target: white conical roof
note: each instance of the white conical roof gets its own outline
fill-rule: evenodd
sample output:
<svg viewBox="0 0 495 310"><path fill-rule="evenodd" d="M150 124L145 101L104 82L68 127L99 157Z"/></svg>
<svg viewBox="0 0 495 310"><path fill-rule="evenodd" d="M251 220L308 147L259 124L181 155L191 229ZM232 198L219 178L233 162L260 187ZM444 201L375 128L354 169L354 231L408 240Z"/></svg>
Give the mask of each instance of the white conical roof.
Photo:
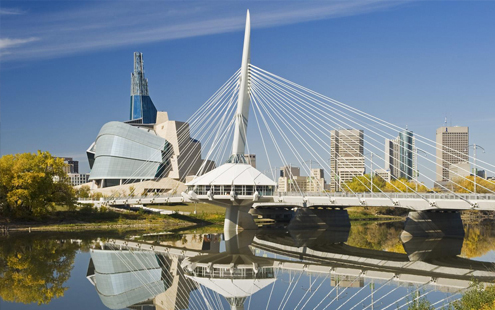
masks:
<svg viewBox="0 0 495 310"><path fill-rule="evenodd" d="M227 298L233 298L246 297L250 296L254 294L265 287L276 281L276 278L254 279L229 279L207 278L191 276L187 276L196 282L210 289Z"/></svg>
<svg viewBox="0 0 495 310"><path fill-rule="evenodd" d="M241 163L227 163L201 176L197 177L193 180L185 184L188 186L203 185L242 185L271 186L275 186L278 184L272 180L250 165Z"/></svg>

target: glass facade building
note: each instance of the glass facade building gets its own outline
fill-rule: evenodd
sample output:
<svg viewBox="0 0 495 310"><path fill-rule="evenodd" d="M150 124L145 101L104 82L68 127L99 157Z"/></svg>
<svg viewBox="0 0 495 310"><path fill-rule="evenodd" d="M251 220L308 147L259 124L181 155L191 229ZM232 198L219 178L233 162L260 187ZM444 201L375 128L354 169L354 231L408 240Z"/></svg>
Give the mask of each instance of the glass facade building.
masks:
<svg viewBox="0 0 495 310"><path fill-rule="evenodd" d="M389 171L392 178L397 179L404 178L410 180L415 177L415 172L416 166L414 155L415 148L414 144L415 142L413 132L408 130L404 130L399 133L397 138L392 140L388 139L385 140L385 168Z"/></svg>
<svg viewBox="0 0 495 310"><path fill-rule="evenodd" d="M109 122L102 127L92 148L94 152L94 162L91 171L89 180L115 180L120 183L121 180L145 180L153 179L160 176L169 162L168 158L170 145L165 139L158 136L152 129L142 128L119 122Z"/></svg>
<svg viewBox="0 0 495 310"><path fill-rule="evenodd" d="M124 251L92 250L91 255L93 271L87 273L93 273L93 278L97 292L103 304L110 309L122 309L146 301L151 300L158 294L166 291L170 286L169 280L170 276L164 278L164 274L169 272L165 269L162 262L165 258L158 257L154 252L148 251Z"/></svg>

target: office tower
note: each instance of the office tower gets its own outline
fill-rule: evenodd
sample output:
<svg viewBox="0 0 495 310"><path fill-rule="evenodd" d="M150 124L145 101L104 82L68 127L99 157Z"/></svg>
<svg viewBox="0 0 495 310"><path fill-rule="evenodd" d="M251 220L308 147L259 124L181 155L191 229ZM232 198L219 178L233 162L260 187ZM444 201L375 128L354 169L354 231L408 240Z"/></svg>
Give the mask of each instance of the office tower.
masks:
<svg viewBox="0 0 495 310"><path fill-rule="evenodd" d="M300 169L299 167L295 167L291 165L287 165L289 166L284 166L280 168L280 177L286 177L291 178L296 176L300 176Z"/></svg>
<svg viewBox="0 0 495 310"><path fill-rule="evenodd" d="M72 159L74 158L66 157L56 157L58 158L62 158L67 166L65 166L63 170L67 173L79 173L78 166L79 162L74 160Z"/></svg>
<svg viewBox="0 0 495 310"><path fill-rule="evenodd" d="M400 132L397 138L393 140L387 139L385 141L385 168L389 170L392 178L394 179L403 178L410 180L414 177L415 164L414 157L414 140L413 131L405 130Z"/></svg>
<svg viewBox="0 0 495 310"><path fill-rule="evenodd" d="M449 176L450 165L457 165L460 163L469 161L469 127L464 127L456 126L454 127L441 127L437 129L436 134L436 181L448 181L454 176Z"/></svg>
<svg viewBox="0 0 495 310"><path fill-rule="evenodd" d="M365 172L365 159L363 154L364 148L364 134L362 130L352 129L347 129L343 130L331 130L331 156L330 160L331 176L330 186L331 190L338 191L346 190L344 183L351 181L356 176L363 175Z"/></svg>
<svg viewBox="0 0 495 310"><path fill-rule="evenodd" d="M280 176L278 182L278 192L322 192L325 187L324 170L319 168L310 169L310 176L300 176L300 167L294 167L289 165L280 168Z"/></svg>
<svg viewBox="0 0 495 310"><path fill-rule="evenodd" d="M309 192L321 192L324 190L325 184L324 173L324 169L316 168L312 168L310 171L310 176L307 180L306 185L306 191Z"/></svg>
<svg viewBox="0 0 495 310"><path fill-rule="evenodd" d="M142 53L136 52L134 54L134 71L131 75L131 92L130 115L130 119L133 123L148 124L153 124L156 122L157 110L152 101L149 95L148 88L148 81L144 75L144 67Z"/></svg>

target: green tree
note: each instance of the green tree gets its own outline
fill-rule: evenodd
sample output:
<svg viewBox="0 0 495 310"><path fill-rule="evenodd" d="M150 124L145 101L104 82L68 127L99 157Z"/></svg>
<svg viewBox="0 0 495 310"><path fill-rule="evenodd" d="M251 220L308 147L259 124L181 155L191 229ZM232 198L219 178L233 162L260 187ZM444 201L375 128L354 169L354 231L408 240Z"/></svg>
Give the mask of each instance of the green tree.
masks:
<svg viewBox="0 0 495 310"><path fill-rule="evenodd" d="M39 236L35 237L29 235L24 237L9 238L0 242L0 297L4 300L9 302L47 304L54 298L62 297L67 289L63 284L69 279L78 245L60 240L48 239Z"/></svg>
<svg viewBox="0 0 495 310"><path fill-rule="evenodd" d="M93 200L99 200L99 199L104 197L104 195L100 192L95 192L92 196Z"/></svg>
<svg viewBox="0 0 495 310"><path fill-rule="evenodd" d="M0 158L0 214L10 218L33 217L40 217L46 215L50 212L55 210L56 205L74 208L75 204L75 191L68 182L67 175L64 169L64 165L63 159L51 157L50 153L38 151L36 154L26 153L11 155L6 155Z"/></svg>
<svg viewBox="0 0 495 310"><path fill-rule="evenodd" d="M453 308L456 310L491 310L495 309L495 286L491 285L485 288L481 284L476 284L467 292L463 295L461 299L453 303Z"/></svg>
<svg viewBox="0 0 495 310"><path fill-rule="evenodd" d="M90 187L86 185L84 185L82 186L76 190L76 196L79 198L89 198L90 196Z"/></svg>
<svg viewBox="0 0 495 310"><path fill-rule="evenodd" d="M136 190L135 186L131 185L129 188L129 197L133 198L134 197L136 196Z"/></svg>

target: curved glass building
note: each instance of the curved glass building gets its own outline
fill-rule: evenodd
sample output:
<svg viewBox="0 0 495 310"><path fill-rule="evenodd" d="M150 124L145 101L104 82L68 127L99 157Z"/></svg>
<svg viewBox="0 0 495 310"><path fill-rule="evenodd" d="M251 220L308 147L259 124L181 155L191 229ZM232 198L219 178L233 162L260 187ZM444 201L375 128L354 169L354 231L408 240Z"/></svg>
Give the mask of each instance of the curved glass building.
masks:
<svg viewBox="0 0 495 310"><path fill-rule="evenodd" d="M99 184L103 187L117 185L128 180L147 180L159 177L165 170L167 161L165 157L169 150L169 144L164 138L157 136L153 130L133 126L125 123L117 122L109 122L102 127L93 146L94 156L94 161L89 180L105 180L107 184Z"/></svg>

